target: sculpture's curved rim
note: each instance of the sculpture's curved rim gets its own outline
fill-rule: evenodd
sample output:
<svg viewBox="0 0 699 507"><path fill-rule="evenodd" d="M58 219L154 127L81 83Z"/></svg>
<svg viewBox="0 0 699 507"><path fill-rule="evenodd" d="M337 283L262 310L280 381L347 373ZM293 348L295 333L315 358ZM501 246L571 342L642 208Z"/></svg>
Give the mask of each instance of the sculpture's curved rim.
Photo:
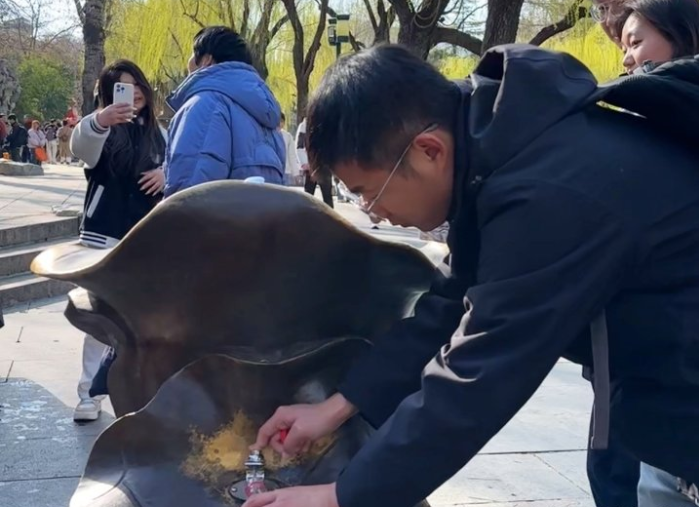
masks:
<svg viewBox="0 0 699 507"><path fill-rule="evenodd" d="M337 227L342 227L345 232L363 240L372 245L384 245L389 248L413 254L417 252L432 264L436 264L436 257L433 253L434 248L430 241L424 241L425 245L422 249L407 242L380 239L360 229L331 209L311 196L288 188L267 184L251 185L243 182L227 180L207 183L187 189L172 196L159 205L144 219L140 222L115 247L102 249L92 248L77 244L61 245L47 249L33 260L30 267L31 271L37 275L54 279L70 281L98 270L120 252L128 238L141 234L151 221L171 207L178 206L215 186L227 186L251 192L281 193L292 197L307 208L312 208L332 218Z"/></svg>

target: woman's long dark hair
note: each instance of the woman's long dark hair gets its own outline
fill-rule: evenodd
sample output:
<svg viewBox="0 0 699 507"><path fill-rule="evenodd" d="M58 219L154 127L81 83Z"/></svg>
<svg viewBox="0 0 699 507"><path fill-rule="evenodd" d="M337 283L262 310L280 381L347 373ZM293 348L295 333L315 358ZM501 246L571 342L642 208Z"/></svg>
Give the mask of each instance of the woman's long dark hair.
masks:
<svg viewBox="0 0 699 507"><path fill-rule="evenodd" d="M614 31L619 38L624 25L632 14L640 15L653 25L673 47L673 58L687 57L699 54L699 1L695 0L624 0L622 6L623 10L614 23Z"/></svg>
<svg viewBox="0 0 699 507"><path fill-rule="evenodd" d="M114 84L119 82L123 73L128 73L133 77L145 100L145 104L133 124L122 124L112 127L103 155L108 157L109 162L108 166L114 170L119 171L131 170L136 177L145 171L159 167L163 163L165 144L154 110L153 90L141 69L133 62L126 60L118 60L104 67L99 77L97 85L99 105L103 108L113 104L113 94ZM138 126L142 127L136 132L142 132L140 139L134 139L133 132ZM134 153L134 149L138 149L138 153Z"/></svg>

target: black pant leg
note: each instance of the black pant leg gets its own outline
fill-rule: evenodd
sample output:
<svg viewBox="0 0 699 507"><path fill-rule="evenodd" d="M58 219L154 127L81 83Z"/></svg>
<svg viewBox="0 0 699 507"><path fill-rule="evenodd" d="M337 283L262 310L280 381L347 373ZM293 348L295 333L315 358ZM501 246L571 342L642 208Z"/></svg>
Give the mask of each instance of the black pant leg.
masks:
<svg viewBox="0 0 699 507"><path fill-rule="evenodd" d="M317 183L309 176L311 175L307 173L305 174L304 185L304 191L310 195L314 195Z"/></svg>
<svg viewBox="0 0 699 507"><path fill-rule="evenodd" d="M329 207L334 208L334 205L332 193L332 180L328 177L327 181L321 181L320 184L323 200Z"/></svg>

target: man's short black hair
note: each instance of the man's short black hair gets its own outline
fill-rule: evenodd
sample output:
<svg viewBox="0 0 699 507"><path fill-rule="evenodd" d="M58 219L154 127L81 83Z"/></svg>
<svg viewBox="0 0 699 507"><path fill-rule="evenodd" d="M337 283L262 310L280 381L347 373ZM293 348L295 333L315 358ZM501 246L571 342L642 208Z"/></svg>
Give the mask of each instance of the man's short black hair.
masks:
<svg viewBox="0 0 699 507"><path fill-rule="evenodd" d="M16 121L17 119L16 115L14 114L10 114L8 117L8 121Z"/></svg>
<svg viewBox="0 0 699 507"><path fill-rule="evenodd" d="M398 45L380 45L342 58L327 71L309 103L307 118L307 150L312 170L326 172L332 170L337 164L355 162L365 167L384 167L395 162L414 136L432 124L452 129L460 96L459 86L444 77L439 71L406 48Z"/></svg>
<svg viewBox="0 0 699 507"><path fill-rule="evenodd" d="M204 28L197 33L194 39L194 45L193 50L196 64L199 65L202 58L206 55L210 55L215 63L221 63L231 61L240 62L252 65L252 57L248 47L244 39L236 31L224 26L213 26Z"/></svg>

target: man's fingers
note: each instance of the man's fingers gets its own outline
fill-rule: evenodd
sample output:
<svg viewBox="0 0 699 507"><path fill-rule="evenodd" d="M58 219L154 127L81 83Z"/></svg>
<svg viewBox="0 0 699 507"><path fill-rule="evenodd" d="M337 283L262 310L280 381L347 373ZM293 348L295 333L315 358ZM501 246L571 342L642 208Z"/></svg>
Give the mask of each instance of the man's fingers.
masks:
<svg viewBox="0 0 699 507"><path fill-rule="evenodd" d="M276 492L269 492L265 493L261 493L253 496L243 504L243 507L262 507L273 504L276 500L277 496Z"/></svg>
<svg viewBox="0 0 699 507"><path fill-rule="evenodd" d="M289 430L288 435L284 442L283 447L285 454L292 455L297 455L304 447L308 443L308 439L302 435L296 426L292 426Z"/></svg>
<svg viewBox="0 0 699 507"><path fill-rule="evenodd" d="M255 444L250 448L254 450L260 450L266 448L269 444L271 439L282 429L286 428L283 417L284 413L281 407L275 413L269 420L260 427Z"/></svg>
<svg viewBox="0 0 699 507"><path fill-rule="evenodd" d="M281 440L279 436L279 432L277 432L270 440L268 446L272 447L273 450L279 454L285 454L285 451L284 444Z"/></svg>

